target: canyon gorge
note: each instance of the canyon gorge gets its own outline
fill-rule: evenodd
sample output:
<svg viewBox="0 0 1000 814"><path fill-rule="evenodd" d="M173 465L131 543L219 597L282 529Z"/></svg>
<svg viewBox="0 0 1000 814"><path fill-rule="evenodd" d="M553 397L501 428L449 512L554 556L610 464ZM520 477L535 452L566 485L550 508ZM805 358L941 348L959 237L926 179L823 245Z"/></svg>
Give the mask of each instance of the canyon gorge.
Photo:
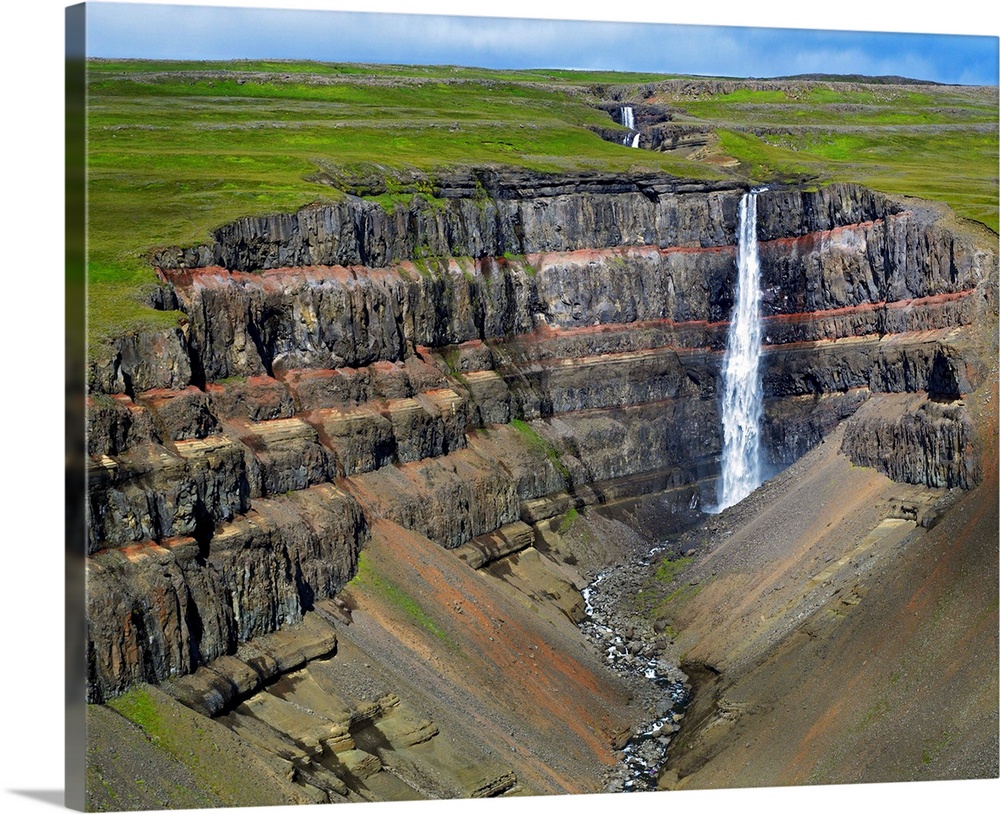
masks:
<svg viewBox="0 0 1000 814"><path fill-rule="evenodd" d="M221 225L205 245L160 247L152 257L161 284L147 294L154 308L183 313L178 326L130 332L96 349L88 363L87 689L91 732L87 799L97 808L406 799L604 791L636 729L666 709L654 688L612 669L577 627L588 615L581 590L604 571L627 655L660 661L694 689L666 764L652 780L660 788L997 776L997 235L933 202L885 195L854 184L770 188L756 194L760 279L763 466L773 478L741 503L713 515L722 446L720 370L736 288L740 182L683 180L656 174L469 169L418 182L423 193L391 206L359 197ZM111 756L130 751L147 756L142 785Z"/></svg>

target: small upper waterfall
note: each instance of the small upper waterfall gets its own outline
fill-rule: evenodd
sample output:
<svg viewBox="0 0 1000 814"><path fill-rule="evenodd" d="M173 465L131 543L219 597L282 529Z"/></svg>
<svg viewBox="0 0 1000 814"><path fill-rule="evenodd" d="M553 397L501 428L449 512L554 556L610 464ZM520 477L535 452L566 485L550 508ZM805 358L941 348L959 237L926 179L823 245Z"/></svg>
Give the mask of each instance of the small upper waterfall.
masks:
<svg viewBox="0 0 1000 814"><path fill-rule="evenodd" d="M629 145L634 148L639 148L640 133L636 132L634 116L634 110L632 106L624 106L621 110L621 114L622 124L629 129L630 133L623 138L622 145Z"/></svg>
<svg viewBox="0 0 1000 814"><path fill-rule="evenodd" d="M756 229L756 190L743 195L739 210L739 234L737 258L738 277L735 303L730 321L722 372L723 384L722 409L723 438L722 475L717 485L718 511L722 510L740 501L761 484L763 480L760 451L760 426L763 410L763 392L759 366L761 354L760 275Z"/></svg>

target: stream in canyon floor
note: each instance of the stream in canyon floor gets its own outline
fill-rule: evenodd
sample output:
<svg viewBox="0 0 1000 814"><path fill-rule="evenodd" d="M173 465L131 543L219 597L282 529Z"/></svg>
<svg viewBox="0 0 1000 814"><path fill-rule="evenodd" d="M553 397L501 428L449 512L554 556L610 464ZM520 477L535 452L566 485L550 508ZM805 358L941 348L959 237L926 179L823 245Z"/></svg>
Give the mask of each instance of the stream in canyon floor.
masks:
<svg viewBox="0 0 1000 814"><path fill-rule="evenodd" d="M583 591L587 619L580 625L584 633L602 649L610 666L619 673L651 682L654 714L624 746L621 764L610 776L607 791L634 791L655 789L657 778L665 764L670 740L677 730L690 694L686 676L675 666L661 658L659 649L634 634L634 627L619 628L623 598L640 589L634 578L651 566L655 556L666 550L669 544L664 542L636 563L617 564L599 573ZM762 350L760 267L758 251L756 201L761 188L744 194L740 202L737 255L737 281L723 364L720 408L723 439L720 476L717 481L717 505L708 510L714 514L736 504L756 489L765 478L762 463L760 427L763 413L763 392L760 365ZM631 130L635 128L633 110L628 107L622 109L622 123ZM616 581L624 584L608 592L607 583Z"/></svg>
<svg viewBox="0 0 1000 814"><path fill-rule="evenodd" d="M623 747L621 762L608 774L606 792L655 790L658 776L667 759L667 751L671 738L679 729L690 691L686 675L674 665L659 657L655 650L635 636L633 628L619 629L619 614L615 607L621 600L621 592L608 589L611 584L618 582L630 583L626 571L634 572L651 567L654 556L665 549L657 546L638 562L618 564L601 571L582 592L587 617L580 625L582 631L604 653L606 661L613 670L629 678L633 683L648 682L652 716L637 727L637 731Z"/></svg>

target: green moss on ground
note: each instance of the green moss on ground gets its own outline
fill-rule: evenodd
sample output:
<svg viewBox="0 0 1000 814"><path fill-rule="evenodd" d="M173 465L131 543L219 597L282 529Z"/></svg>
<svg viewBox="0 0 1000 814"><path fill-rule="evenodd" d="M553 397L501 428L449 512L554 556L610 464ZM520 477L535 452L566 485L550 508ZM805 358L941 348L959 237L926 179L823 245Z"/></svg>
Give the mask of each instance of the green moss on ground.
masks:
<svg viewBox="0 0 1000 814"><path fill-rule="evenodd" d="M437 625L420 602L402 588L388 579L385 575L381 573L366 552L362 551L359 556L357 573L346 588L354 586L373 593L401 613L416 625L424 629L456 650L457 645L446 632Z"/></svg>
<svg viewBox="0 0 1000 814"><path fill-rule="evenodd" d="M266 758L257 755L222 726L179 704L158 688L141 685L107 702L107 706L140 728L155 748L186 768L194 782L194 790L203 795L210 795L228 806L278 805L296 801L292 787L283 774L282 766L268 763ZM136 779L143 780L144 771L137 768ZM152 782L155 778L146 777L145 782Z"/></svg>
<svg viewBox="0 0 1000 814"><path fill-rule="evenodd" d="M559 452L554 445L540 435L535 428L523 420L515 419L509 423L516 430L526 439L529 449L536 453L540 454L550 461L568 485L572 482L572 477L568 468L562 460Z"/></svg>
<svg viewBox="0 0 1000 814"><path fill-rule="evenodd" d="M678 577L695 561L693 556L682 556L671 559L663 559L641 589L634 598L636 610L649 620L663 619L670 611L672 603L680 599L689 599L697 595L703 587L701 583L693 585L686 582L678 581ZM664 630L665 635L675 639L677 633L668 625Z"/></svg>
<svg viewBox="0 0 1000 814"><path fill-rule="evenodd" d="M157 283L148 256L158 247L207 243L214 228L242 216L293 211L307 204L341 199L338 180L377 177L382 188L370 196L389 211L418 197L429 207L442 207L429 181L450 168L487 165L556 173L568 171L647 172L703 180L729 177L814 184L843 180L856 181L891 194L913 195L948 202L958 213L998 230L996 90L933 86L879 86L875 89L834 82L803 86L802 92L781 88L675 97L667 75L545 70L503 71L445 66L382 66L273 61L197 62L95 60L89 63L87 128L89 323L92 344L131 331L177 325L179 313L155 311L144 302L143 290ZM693 161L679 154L636 150L603 140L590 129L614 125L594 104L615 97L668 105L680 111L676 120L709 125L718 135L717 155L740 163L724 170L715 161ZM428 180L413 187L414 171Z"/></svg>
<svg viewBox="0 0 1000 814"><path fill-rule="evenodd" d="M655 580L665 585L673 581L694 559L692 556L683 556L675 559L664 559L657 567L654 573Z"/></svg>
<svg viewBox="0 0 1000 814"><path fill-rule="evenodd" d="M559 533L564 534L569 531L579 517L578 511L574 506L564 515L559 525Z"/></svg>
<svg viewBox="0 0 1000 814"><path fill-rule="evenodd" d="M125 694L109 701L107 705L129 720L141 727L156 744L163 741L165 734L169 742L169 733L164 732L161 714L149 694L142 687L136 687Z"/></svg>
<svg viewBox="0 0 1000 814"><path fill-rule="evenodd" d="M797 91L786 82L783 90L740 90L725 94L704 93L692 99L676 95L668 88L654 98L683 110L687 121L706 123L718 133L720 154L741 162L737 171L756 183L779 182L827 183L837 181L856 182L888 194L913 196L947 203L960 215L999 231L997 161L999 148L997 122L997 89L952 86L854 85L832 82L802 84Z"/></svg>

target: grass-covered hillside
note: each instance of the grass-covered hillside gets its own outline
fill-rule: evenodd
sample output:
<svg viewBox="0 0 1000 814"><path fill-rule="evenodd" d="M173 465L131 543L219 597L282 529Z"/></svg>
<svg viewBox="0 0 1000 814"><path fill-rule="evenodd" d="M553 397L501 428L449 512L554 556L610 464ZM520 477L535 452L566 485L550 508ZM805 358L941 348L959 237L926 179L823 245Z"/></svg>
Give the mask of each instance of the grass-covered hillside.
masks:
<svg viewBox="0 0 1000 814"><path fill-rule="evenodd" d="M135 328L173 322L178 315L143 306L142 290L156 281L147 257L153 247L204 243L212 228L242 215L288 211L342 194L328 179L416 170L429 176L455 166L506 165L548 172L572 170L639 171L702 179L736 177L760 181L857 181L885 191L946 201L959 213L997 230L997 88L779 80L772 81L706 80L639 74L537 70L503 71L454 67L347 65L284 62L186 63L93 61L88 68L89 317L91 342ZM596 134L617 127L600 104L652 104L668 111L671 125L712 131L699 150L652 151L625 147Z"/></svg>
<svg viewBox="0 0 1000 814"><path fill-rule="evenodd" d="M998 230L998 186L997 89L931 85L884 85L849 82L804 82L778 81L750 89L692 89L682 82L665 83L652 99L680 108L691 119L711 123L719 136L720 151L739 159L743 170L763 180L775 173L792 176L811 173L823 180L855 181L883 191L945 201L959 213Z"/></svg>

